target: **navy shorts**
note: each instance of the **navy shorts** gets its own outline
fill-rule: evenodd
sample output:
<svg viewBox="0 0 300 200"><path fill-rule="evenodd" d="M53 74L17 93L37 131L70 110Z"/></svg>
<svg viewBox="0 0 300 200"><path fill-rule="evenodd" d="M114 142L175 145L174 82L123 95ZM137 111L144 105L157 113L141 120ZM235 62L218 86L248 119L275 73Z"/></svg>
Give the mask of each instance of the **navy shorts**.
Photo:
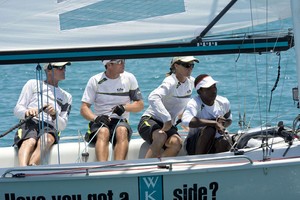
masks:
<svg viewBox="0 0 300 200"><path fill-rule="evenodd" d="M14 138L14 144L18 146L18 148L20 147L23 141L30 138L35 138L33 139L38 140L43 133L48 133L52 135L55 139L55 143L57 143L59 139L59 134L53 126L45 122L43 123L35 119L32 119L21 125L17 131Z"/></svg>
<svg viewBox="0 0 300 200"><path fill-rule="evenodd" d="M117 127L122 126L126 127L128 132L128 141L130 141L132 134L132 130L129 124L126 119L122 119L112 118L109 125L104 125L109 129L110 133L110 136L109 141L112 142L112 137L114 132ZM93 137L97 131L102 125L97 124L91 121L88 126L88 130L85 136L85 140L91 144L94 145L96 141L97 137ZM114 146L116 142L116 138L114 138L113 144Z"/></svg>
<svg viewBox="0 0 300 200"><path fill-rule="evenodd" d="M202 132L202 131L205 127L201 128L197 132L192 135L188 135L185 141L185 147L188 155L195 155L195 151L198 139L200 136Z"/></svg>
<svg viewBox="0 0 300 200"><path fill-rule="evenodd" d="M149 116L142 116L142 117L138 125L138 131L141 137L149 144L150 144L153 142L152 135L155 130L160 129L163 127L163 122L160 121L153 118ZM175 126L172 126L167 132L166 130L167 138L168 138L175 134L177 134L179 137L178 130Z"/></svg>
<svg viewBox="0 0 300 200"><path fill-rule="evenodd" d="M188 135L185 141L185 147L188 155L195 155L196 146L199 138L201 135L203 131L206 127L201 127L197 132L192 135ZM214 138L211 148L210 148L208 153L215 153L215 147L214 145L215 141L221 140L225 140L223 136L221 136L217 138Z"/></svg>

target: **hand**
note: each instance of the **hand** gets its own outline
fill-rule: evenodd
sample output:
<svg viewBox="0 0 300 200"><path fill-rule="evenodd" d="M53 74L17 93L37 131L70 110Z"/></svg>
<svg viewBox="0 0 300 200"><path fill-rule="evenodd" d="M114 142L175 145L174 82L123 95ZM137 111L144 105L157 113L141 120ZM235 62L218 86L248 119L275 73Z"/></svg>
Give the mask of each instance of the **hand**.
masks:
<svg viewBox="0 0 300 200"><path fill-rule="evenodd" d="M54 107L53 106L49 104L50 105L46 105L44 108L44 111L47 113L52 116L56 116L56 112Z"/></svg>
<svg viewBox="0 0 300 200"><path fill-rule="evenodd" d="M100 115L102 116L97 116L94 121L96 124L100 125L104 124L105 125L109 125L110 124L110 120L108 116L106 115Z"/></svg>
<svg viewBox="0 0 300 200"><path fill-rule="evenodd" d="M125 109L123 105L117 105L119 106L115 106L113 109L112 113L116 113L119 117L120 116L125 112Z"/></svg>
<svg viewBox="0 0 300 200"><path fill-rule="evenodd" d="M216 119L215 126L215 127L220 134L223 134L225 130L224 124L225 122L225 118L223 117L219 117Z"/></svg>
<svg viewBox="0 0 300 200"><path fill-rule="evenodd" d="M217 122L222 124L225 128L230 126L232 122L232 120L221 116L216 119Z"/></svg>
<svg viewBox="0 0 300 200"><path fill-rule="evenodd" d="M32 108L28 109L25 113L25 117L30 116L36 116L38 113L38 109L36 108Z"/></svg>

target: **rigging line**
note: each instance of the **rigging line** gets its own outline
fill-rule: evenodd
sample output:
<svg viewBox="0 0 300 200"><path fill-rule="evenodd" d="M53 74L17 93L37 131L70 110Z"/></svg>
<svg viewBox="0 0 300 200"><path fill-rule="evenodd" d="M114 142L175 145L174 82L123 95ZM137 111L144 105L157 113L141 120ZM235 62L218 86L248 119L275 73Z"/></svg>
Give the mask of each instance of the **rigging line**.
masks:
<svg viewBox="0 0 300 200"><path fill-rule="evenodd" d="M257 95L259 116L260 123L262 123L261 108L259 96L260 97L259 87L258 74L257 62L256 55L257 54L254 54L255 71L256 75L256 81ZM251 13L250 11L251 20L251 24L252 34L254 31L253 16L252 1L253 0L250 0L250 7ZM256 49L255 40L253 39L254 52L256 52Z"/></svg>
<svg viewBox="0 0 300 200"><path fill-rule="evenodd" d="M39 109L44 106L43 103L43 86L42 69L39 63L38 64L36 68L36 73L37 89L37 93L38 109ZM38 115L38 122L39 136L44 135L44 112L42 111L41 115ZM40 151L43 151L42 150L44 146L43 141L41 138L40 148L41 146ZM43 156L42 152L41 152L40 157L41 162L43 160ZM41 135L41 131L42 129L42 133ZM41 122L43 123L40 123Z"/></svg>
<svg viewBox="0 0 300 200"><path fill-rule="evenodd" d="M281 56L280 52L278 52L275 54L279 56L278 63L278 69L277 78L273 87L271 90L269 105L269 107L268 111L270 112L271 104L272 100L273 92L276 88L280 78L280 74L281 66L280 67L281 60ZM272 50L274 53L274 50L278 41L279 37L280 34L282 34L278 31L277 36L277 40L276 40ZM280 28L279 30L282 30L283 26L283 24L282 22ZM280 98L281 100L283 90L281 90ZM277 115L279 111L277 108ZM282 100L278 101L281 102L281 101Z"/></svg>
<svg viewBox="0 0 300 200"><path fill-rule="evenodd" d="M103 122L102 125L98 128L96 132L88 142L87 145L84 139L85 147L82 151L80 155L78 157L76 161L77 162L79 162L80 158L81 155L86 152L87 149L89 145L98 134L100 130L105 124ZM110 119L110 116L114 113L110 113L108 116Z"/></svg>
<svg viewBox="0 0 300 200"><path fill-rule="evenodd" d="M271 105L272 99L273 90L274 92L275 90L276 89L280 78L280 74L281 66L280 67L281 60L281 56L280 52L277 52L276 54L278 57L278 66L277 77L274 84L273 88L271 90L269 105L268 111L270 112Z"/></svg>
<svg viewBox="0 0 300 200"><path fill-rule="evenodd" d="M96 137L100 130L104 125L104 123L102 123L102 125L98 128L96 132L88 142L87 145L84 139L85 147L82 151L81 154L79 154L77 159L76 162L79 162L81 158L80 158L83 153L85 153L88 147L95 137Z"/></svg>
<svg viewBox="0 0 300 200"><path fill-rule="evenodd" d="M282 83L281 92L280 90L280 95L278 105L277 107L280 109L277 109L277 115L278 117L279 113L281 110L285 105L283 107L281 106L282 102L283 93L285 89L285 78L283 78ZM290 59L285 59L286 61L283 66L284 66L284 76L282 77L286 77L287 73L287 67L289 63ZM281 23L281 27L282 26L285 24ZM294 41L291 41L291 46L293 42Z"/></svg>
<svg viewBox="0 0 300 200"><path fill-rule="evenodd" d="M263 141L261 142L266 144L262 146L266 148L263 148L263 160L267 159L268 154L268 141L267 130L266 132L262 132L265 133L265 139L261 140ZM266 84L265 93L266 99L267 101L268 93L268 62L268 55L267 53L265 58L266 62L266 68L265 66L266 73L265 78ZM268 0L266 0L266 10L265 8L266 16L266 23L265 21L266 27L266 35L268 32ZM266 112L265 117L265 121L268 121L268 112ZM266 111L267 109L267 103L266 105ZM267 46L266 49L267 51ZM267 39L268 41L268 38Z"/></svg>
<svg viewBox="0 0 300 200"><path fill-rule="evenodd" d="M240 102L239 88L239 84L237 70L237 63L240 57L241 53L239 51L237 58L235 60L235 76L236 80L237 96L238 102ZM238 124L241 130L242 128L243 130L245 123L244 118L242 121L241 116L241 108L239 103L238 105L239 119ZM246 37L246 33L244 33L244 41L243 39L242 44L243 46ZM244 103L244 116L245 114L245 101Z"/></svg>
<svg viewBox="0 0 300 200"><path fill-rule="evenodd" d="M58 119L57 106L57 99L56 88L53 84L54 102L54 108L56 117L55 118L55 130L56 134L55 135L57 143L57 148L58 164L61 164L60 159L60 147L59 149L60 145L59 138L58 123ZM54 84L54 69L52 66L51 72L52 70L51 79L52 77L52 81ZM49 97L49 95L46 96ZM58 89L58 86L57 87Z"/></svg>
<svg viewBox="0 0 300 200"><path fill-rule="evenodd" d="M266 86L265 90L266 100L267 103L268 92L268 88L269 84L268 85L269 69L269 64L268 60L269 62L268 56L269 58L269 54L266 54L265 58L266 60ZM265 22L266 26L266 34L268 34L269 23L267 22L269 22L268 17L269 0L266 0L266 24ZM270 113L266 112L266 121L268 121L269 114ZM268 109L267 106L268 106L266 102L266 110ZM267 144L268 143L268 139L266 139ZM265 51L267 52L267 46ZM267 37L267 41L268 43L268 39ZM266 136L267 138L267 135Z"/></svg>
<svg viewBox="0 0 300 200"><path fill-rule="evenodd" d="M112 157L114 153L114 142L116 130L118 126L119 122L120 124L121 119L122 118L120 118L117 123L114 129L112 136L112 140L111 145L112 143L112 149L110 157L111 162L112 161Z"/></svg>
<svg viewBox="0 0 300 200"><path fill-rule="evenodd" d="M249 128L251 123L254 116L254 113L257 107L258 103L258 97L255 104L255 106L253 108L252 113L251 111L252 115L253 116L251 116L247 126L246 125L247 130Z"/></svg>

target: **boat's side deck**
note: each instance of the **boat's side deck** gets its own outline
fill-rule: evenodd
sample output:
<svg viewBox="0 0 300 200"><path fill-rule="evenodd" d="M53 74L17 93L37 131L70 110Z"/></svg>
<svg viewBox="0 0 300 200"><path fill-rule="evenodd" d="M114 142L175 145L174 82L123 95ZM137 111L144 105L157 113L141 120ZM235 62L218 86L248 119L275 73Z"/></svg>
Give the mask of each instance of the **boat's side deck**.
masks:
<svg viewBox="0 0 300 200"><path fill-rule="evenodd" d="M90 146L86 147L84 142L68 142L64 143L60 143L58 146L57 144L52 147L47 160L48 164L62 164L69 163L90 162L94 162L98 160L96 160L95 151L94 147ZM127 158L129 160L141 159L144 158L149 146L143 139L132 139L130 142ZM19 166L18 159L18 152L17 148L11 147L1 148L1 160L0 167L15 167ZM182 148L178 156L186 155L186 151ZM112 149L110 145L110 154L109 159L111 161Z"/></svg>
<svg viewBox="0 0 300 200"><path fill-rule="evenodd" d="M61 140L60 144L57 144L52 147L49 154L44 158L42 160L44 164L64 164L92 162L96 162L95 150L93 146L87 146L87 144L77 139L75 139L79 141L66 142L65 140ZM134 160L141 159L145 158L146 153L150 145L140 138L136 138L131 140L129 144L129 149L127 157L127 160ZM13 147L4 147L0 148L0 152L1 158L0 167L19 167L18 156L18 152L17 148ZM262 141L258 139L249 139L248 143L247 148L261 148ZM282 148L288 148L282 137L276 137L274 138L270 138L270 144L277 144L281 143L284 147ZM109 160L113 160L113 150L110 143L110 151ZM183 156L187 154L183 146L178 156ZM261 152L258 157L254 155L253 159L258 160L262 159ZM282 155L277 155L278 152L271 153L276 157L282 157ZM288 152L292 152L289 149ZM249 153L246 154L249 155Z"/></svg>

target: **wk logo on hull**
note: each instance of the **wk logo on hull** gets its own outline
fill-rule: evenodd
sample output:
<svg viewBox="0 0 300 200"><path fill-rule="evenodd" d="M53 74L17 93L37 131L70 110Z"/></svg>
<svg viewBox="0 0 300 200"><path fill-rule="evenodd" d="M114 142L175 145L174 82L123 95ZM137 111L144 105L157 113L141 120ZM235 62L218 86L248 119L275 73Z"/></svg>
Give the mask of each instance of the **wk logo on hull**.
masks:
<svg viewBox="0 0 300 200"><path fill-rule="evenodd" d="M139 177L139 192L140 194L139 199L144 200L159 200L163 199L163 195L162 188L163 179L162 176L142 176L144 177Z"/></svg>

